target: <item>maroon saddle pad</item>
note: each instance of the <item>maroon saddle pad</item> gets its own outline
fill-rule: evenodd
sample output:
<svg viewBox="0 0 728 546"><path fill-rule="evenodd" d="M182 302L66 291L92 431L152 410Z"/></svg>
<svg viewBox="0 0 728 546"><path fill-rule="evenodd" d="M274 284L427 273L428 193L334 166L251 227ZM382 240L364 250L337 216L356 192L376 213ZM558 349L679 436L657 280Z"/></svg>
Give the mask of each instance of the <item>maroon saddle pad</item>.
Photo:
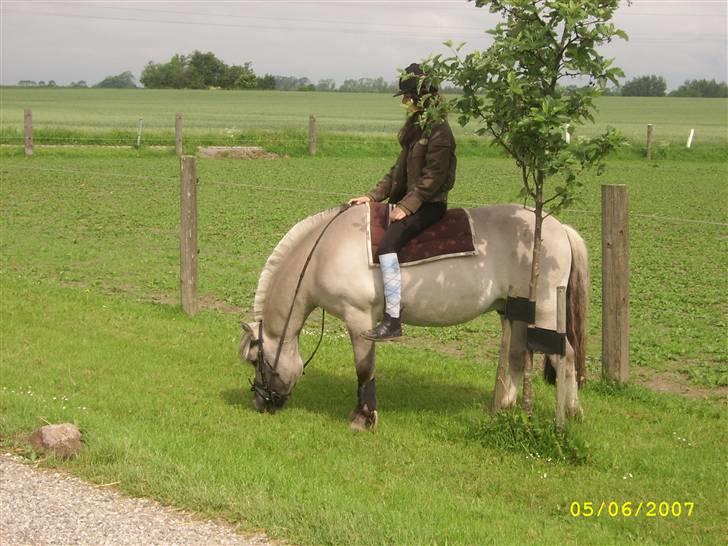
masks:
<svg viewBox="0 0 728 546"><path fill-rule="evenodd" d="M398 254L400 265L410 265L438 259L469 255L473 255L477 253L473 238L471 218L467 210L460 208L448 210L443 218L419 234L405 245ZM382 203L369 203L368 233L369 247L369 261L371 266L379 263L377 253L378 245L389 224L389 205Z"/></svg>

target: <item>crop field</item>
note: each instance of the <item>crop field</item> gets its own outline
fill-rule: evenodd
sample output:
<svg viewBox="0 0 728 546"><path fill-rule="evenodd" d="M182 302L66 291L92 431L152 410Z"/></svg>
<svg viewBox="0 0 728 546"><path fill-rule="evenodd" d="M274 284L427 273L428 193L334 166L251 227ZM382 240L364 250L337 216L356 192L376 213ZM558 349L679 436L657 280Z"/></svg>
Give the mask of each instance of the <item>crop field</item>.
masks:
<svg viewBox="0 0 728 546"><path fill-rule="evenodd" d="M143 119L143 141L149 144L174 144L174 113L183 112L186 139L192 144L203 143L226 145L261 144L294 154L304 148L309 115L316 114L320 135L320 152L331 155L349 155L350 137L363 135L377 141L383 137L391 147L391 135L400 127L403 114L397 100L386 94L240 91L60 89L0 88L2 111L0 123L0 141L4 143L21 143L23 134L23 109L33 109L34 137L37 143L55 144L80 143L135 144L139 117ZM725 160L728 146L728 101L724 99L695 99L604 97L597 100L598 111L595 124L578 128L574 136L592 136L610 126L617 128L628 138L637 154L645 147L647 124L654 124L655 154L681 155L691 129L696 129L692 156L702 156L709 150ZM475 125L462 127L452 122L456 135L463 137L473 133Z"/></svg>
<svg viewBox="0 0 728 546"><path fill-rule="evenodd" d="M408 328L405 342L378 348L379 428L372 434L350 433L346 417L356 402L356 381L349 342L339 321L327 319L323 345L283 412L260 416L252 408L246 382L253 370L236 359L240 320L249 319L257 277L274 245L296 221L367 190L391 165L396 148L390 144L402 115L393 98L356 95L357 112L346 103L346 95L207 92L111 92L105 105L98 91L2 89L2 137L22 132L22 108L32 107L40 134L99 143L116 127L131 134L142 109L146 126L162 135L181 109L191 133L222 139L226 128L285 136L293 117L305 126L309 104L336 132L347 133L347 148L312 158L293 150L276 160L198 160L200 314L190 319L179 309L179 165L172 149L151 147L41 146L27 159L18 145L0 146L0 448L100 483L119 482L118 489L238 525L241 532L262 528L269 536L294 544L723 544L728 532L725 487L728 404L728 290L728 172L724 154L727 102L698 101L680 114L630 103L646 118L664 117L655 127L675 127L667 138L676 151L685 125L705 108L696 134L705 136L715 122L709 153L698 157L675 151L650 162L630 154L613 158L605 175L586 179L581 203L559 217L582 233L590 250L592 302L589 318L588 381L580 394L586 417L561 435L553 433L554 388L536 379L534 418L528 423L518 411L495 417L482 411L492 395L500 327L494 314L451 329ZM630 196L631 328L631 383L622 387L600 382L600 186L603 182L627 184ZM519 174L511 161L473 145L463 147L450 206L471 206L516 200ZM27 446L26 435L46 422L75 422L84 432L86 451L76 460L39 459ZM643 122L622 103L605 100L599 119L627 129ZM302 354L307 355L316 343L320 316L314 312L302 334ZM248 97L258 106L241 106Z"/></svg>

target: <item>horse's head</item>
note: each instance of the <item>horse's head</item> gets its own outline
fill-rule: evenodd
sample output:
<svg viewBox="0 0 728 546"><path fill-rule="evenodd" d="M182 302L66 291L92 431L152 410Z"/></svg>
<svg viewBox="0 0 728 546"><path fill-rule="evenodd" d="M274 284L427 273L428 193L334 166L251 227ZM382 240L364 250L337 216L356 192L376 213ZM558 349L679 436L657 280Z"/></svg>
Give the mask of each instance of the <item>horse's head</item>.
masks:
<svg viewBox="0 0 728 546"><path fill-rule="evenodd" d="M291 342L285 344L278 355L278 346L281 340L272 338L266 335L262 321L250 323L242 323L243 330L239 346L239 355L241 360L250 362L256 369L255 378L251 383L251 390L255 395L254 405L257 411L274 413L283 407L290 396L293 389L302 374L303 368L302 362L297 349L297 343Z"/></svg>

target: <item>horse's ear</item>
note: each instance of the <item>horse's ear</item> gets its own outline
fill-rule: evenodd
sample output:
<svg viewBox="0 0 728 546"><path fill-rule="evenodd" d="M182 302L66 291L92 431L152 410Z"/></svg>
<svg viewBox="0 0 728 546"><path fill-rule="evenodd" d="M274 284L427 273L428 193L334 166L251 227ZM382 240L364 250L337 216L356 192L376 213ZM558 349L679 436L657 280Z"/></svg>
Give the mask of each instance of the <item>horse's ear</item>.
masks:
<svg viewBox="0 0 728 546"><path fill-rule="evenodd" d="M258 322L246 323L242 321L241 326L243 331L240 342L238 354L241 360L253 363L257 360L257 346L251 350L252 341L257 339Z"/></svg>

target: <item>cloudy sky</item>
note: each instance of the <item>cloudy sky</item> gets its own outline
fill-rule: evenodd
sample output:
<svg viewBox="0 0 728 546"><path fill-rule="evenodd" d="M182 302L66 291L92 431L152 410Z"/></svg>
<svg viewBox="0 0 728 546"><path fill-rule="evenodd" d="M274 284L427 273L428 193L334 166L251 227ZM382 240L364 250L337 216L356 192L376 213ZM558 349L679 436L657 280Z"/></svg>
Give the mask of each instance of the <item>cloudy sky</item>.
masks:
<svg viewBox="0 0 728 546"><path fill-rule="evenodd" d="M189 53L194 50L211 51L228 64L251 62L256 73L307 77L313 82L330 77L340 85L345 79L382 76L389 80L396 80L396 69L436 52L446 52L442 41L467 42L467 49L484 49L491 42L483 30L494 27L498 19L464 0L316 0L152 1L70 1L0 0L1 31L0 84L15 84L20 80L54 80L60 85L83 79L91 85L108 76L131 70L137 78L148 61L167 62L174 53ZM631 7L623 0L614 22L631 36L629 42L609 46L604 52L624 70L628 79L647 74L662 75L672 90L688 79L727 79L727 0L633 0Z"/></svg>

